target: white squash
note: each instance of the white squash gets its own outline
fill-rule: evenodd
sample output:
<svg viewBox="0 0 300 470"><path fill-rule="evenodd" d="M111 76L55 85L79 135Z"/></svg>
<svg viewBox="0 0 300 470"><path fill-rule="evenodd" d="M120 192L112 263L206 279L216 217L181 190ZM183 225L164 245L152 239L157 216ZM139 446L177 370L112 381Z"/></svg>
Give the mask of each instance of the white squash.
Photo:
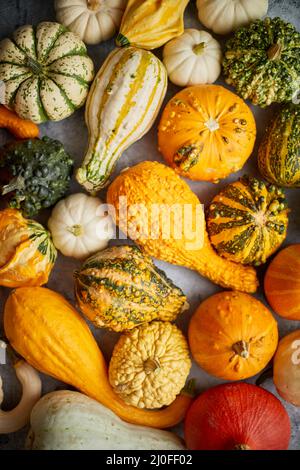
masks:
<svg viewBox="0 0 300 470"><path fill-rule="evenodd" d="M123 422L117 415L96 401L80 393L71 391L57 391L45 395L35 406L31 414L31 429L27 441L27 448L34 450L185 450L182 442L176 435L169 432L131 424Z"/></svg>
<svg viewBox="0 0 300 470"><path fill-rule="evenodd" d="M218 42L207 32L194 29L187 29L182 35L172 40L165 45L163 52L163 62L167 70L169 79L175 84L183 87L188 86L211 83L215 82L219 76L221 71L221 65L222 55L221 48Z"/></svg>
<svg viewBox="0 0 300 470"><path fill-rule="evenodd" d="M198 16L202 24L209 29L218 34L227 34L234 30L266 15L268 8L268 0L197 0Z"/></svg>
<svg viewBox="0 0 300 470"><path fill-rule="evenodd" d="M86 44L97 44L111 38L119 28L121 21L127 2L126 0L55 0L55 7L57 20L68 28L74 33L78 35Z"/></svg>
<svg viewBox="0 0 300 470"><path fill-rule="evenodd" d="M80 259L85 258L96 252L101 250L107 247L108 241L113 237L113 225L111 217L107 213L106 207L100 199L80 193L76 193L69 196L56 204L48 221L48 226L51 232L54 244L65 256L69 256Z"/></svg>
<svg viewBox="0 0 300 470"><path fill-rule="evenodd" d="M89 139L88 148L81 167L77 170L76 177L79 183L83 185L87 191L94 193L104 187L108 182L109 177L116 163L123 152L132 144L141 138L151 127L159 111L167 89L167 72L162 62L153 54L149 51L133 47L115 48L109 55L98 72L89 93L86 107L85 118L89 133Z"/></svg>

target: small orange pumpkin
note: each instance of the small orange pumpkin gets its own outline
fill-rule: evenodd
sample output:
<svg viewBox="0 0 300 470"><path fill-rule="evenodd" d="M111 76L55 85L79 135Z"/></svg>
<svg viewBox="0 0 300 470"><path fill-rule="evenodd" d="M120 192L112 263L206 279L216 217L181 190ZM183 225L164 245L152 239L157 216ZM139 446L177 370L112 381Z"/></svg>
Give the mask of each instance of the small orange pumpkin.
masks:
<svg viewBox="0 0 300 470"><path fill-rule="evenodd" d="M256 127L254 118L250 109L243 100L229 90L217 85L201 85L186 88L182 90L171 99L165 108L160 122L158 135L159 149L167 162L181 175L194 180L201 180L217 182L221 178L225 178L231 173L240 170L252 152L254 146L256 134Z"/></svg>
<svg viewBox="0 0 300 470"><path fill-rule="evenodd" d="M239 292L221 292L210 297L200 304L192 318L189 327L189 341L191 351L196 362L208 373L225 380L239 380L248 378L258 373L268 364L275 352L278 341L278 333L277 324L274 318L267 308L259 301L250 295Z"/></svg>
<svg viewBox="0 0 300 470"><path fill-rule="evenodd" d="M269 265L264 280L264 288L266 297L273 310L279 315L287 319L294 320L300 320L300 244L295 244L285 248L279 252Z"/></svg>

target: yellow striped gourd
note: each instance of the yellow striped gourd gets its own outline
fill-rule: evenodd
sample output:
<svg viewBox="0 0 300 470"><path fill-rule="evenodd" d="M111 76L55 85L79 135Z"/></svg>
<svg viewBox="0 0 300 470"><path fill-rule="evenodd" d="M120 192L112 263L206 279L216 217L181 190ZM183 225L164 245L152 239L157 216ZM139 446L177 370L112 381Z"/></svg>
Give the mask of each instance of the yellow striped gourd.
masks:
<svg viewBox="0 0 300 470"><path fill-rule="evenodd" d="M94 193L105 185L117 161L123 152L132 144L142 137L151 127L158 113L165 95L167 86L167 74L163 64L158 58L148 51L132 47L116 49L111 52L100 69L93 83L87 101L85 118L89 133L89 144L84 160L76 175L78 182L84 186L87 191Z"/></svg>

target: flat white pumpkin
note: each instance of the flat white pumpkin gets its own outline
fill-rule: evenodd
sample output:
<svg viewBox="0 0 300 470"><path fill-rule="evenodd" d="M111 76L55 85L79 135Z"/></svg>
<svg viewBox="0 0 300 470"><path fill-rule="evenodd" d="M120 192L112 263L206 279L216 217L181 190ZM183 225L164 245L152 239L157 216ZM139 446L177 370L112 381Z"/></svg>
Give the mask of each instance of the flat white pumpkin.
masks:
<svg viewBox="0 0 300 470"><path fill-rule="evenodd" d="M119 28L121 21L127 2L126 0L55 0L55 7L57 20L69 28L72 32L77 34L86 44L97 44L112 37Z"/></svg>
<svg viewBox="0 0 300 470"><path fill-rule="evenodd" d="M113 235L113 225L112 220L105 209L105 206L99 198L94 197L81 193L71 195L57 203L53 210L48 222L48 226L51 232L54 244L64 255L80 259L87 257L94 253L107 247L109 241Z"/></svg>
<svg viewBox="0 0 300 470"><path fill-rule="evenodd" d="M268 0L197 0L198 16L202 24L209 29L218 34L227 34L234 30L266 15L268 8Z"/></svg>
<svg viewBox="0 0 300 470"><path fill-rule="evenodd" d="M181 86L190 86L215 82L219 76L221 71L221 65L222 55L221 48L218 42L207 32L194 29L186 29L182 35L172 40L165 45L163 52L163 62L167 70L169 79L175 84Z"/></svg>

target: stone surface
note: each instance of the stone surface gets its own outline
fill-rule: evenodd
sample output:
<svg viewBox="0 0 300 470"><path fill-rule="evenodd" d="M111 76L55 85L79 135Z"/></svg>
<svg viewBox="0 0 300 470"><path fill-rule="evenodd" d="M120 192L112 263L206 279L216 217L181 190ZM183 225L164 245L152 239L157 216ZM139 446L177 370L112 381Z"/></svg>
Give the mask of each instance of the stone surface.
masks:
<svg viewBox="0 0 300 470"><path fill-rule="evenodd" d="M0 39L12 33L14 29L23 24L35 24L44 20L56 20L52 0L0 0ZM199 302L221 289L187 269L172 266L158 261L158 266L166 271L169 277L175 281L187 295L191 308L178 319L178 325L186 332L189 320ZM84 112L80 110L64 121L57 123L48 123L41 126L41 133L62 141L78 166L83 156L87 141L87 133L84 121ZM157 148L157 140L156 136L157 122L153 127L145 137L125 152L117 166L115 174L124 168L146 159L162 161ZM48 286L61 293L72 302L74 302L72 272L80 265L77 261L60 255ZM269 13L271 17L279 16L293 23L300 28L299 0L270 0ZM12 368L8 365L0 365L0 371L4 384L5 399L2 407L7 410L16 404L20 396L20 388L15 378ZM291 209L290 222L286 244L300 242L300 232L299 190L288 190L289 205ZM208 183L188 182L204 204L208 204L212 198L226 182L236 179L238 175L234 175L216 186ZM292 422L292 436L290 449L300 449L300 410L284 402ZM17 433L9 435L0 435L0 449L23 449L27 428ZM118 335L102 330L93 330L99 344L108 361ZM88 51L94 62L97 70L107 55L114 47L113 40L96 46L88 47ZM275 105L264 110L251 106L257 121L258 132L257 144L260 142L266 124L276 109ZM215 378L207 374L194 364L191 373L191 377L196 377L199 392L220 382ZM190 2L185 19L186 27L202 28L197 16L195 2ZM277 317L281 336L300 327L300 322L285 321ZM43 393L58 389L66 388L67 386L43 375ZM256 163L257 146L241 173L258 174ZM0 287L0 336L3 331L2 322L3 304L8 294L8 289ZM165 102L180 89L170 84ZM11 138L5 131L0 130L0 146ZM266 388L276 394L272 380L268 379L264 384ZM72 192L82 191L78 184L73 180ZM44 212L39 220L45 223L50 213ZM256 296L265 302L261 288ZM259 272L261 281L266 268L260 268ZM217 82L224 85L223 79ZM99 195L105 197L105 191ZM255 382L255 377L248 381Z"/></svg>

